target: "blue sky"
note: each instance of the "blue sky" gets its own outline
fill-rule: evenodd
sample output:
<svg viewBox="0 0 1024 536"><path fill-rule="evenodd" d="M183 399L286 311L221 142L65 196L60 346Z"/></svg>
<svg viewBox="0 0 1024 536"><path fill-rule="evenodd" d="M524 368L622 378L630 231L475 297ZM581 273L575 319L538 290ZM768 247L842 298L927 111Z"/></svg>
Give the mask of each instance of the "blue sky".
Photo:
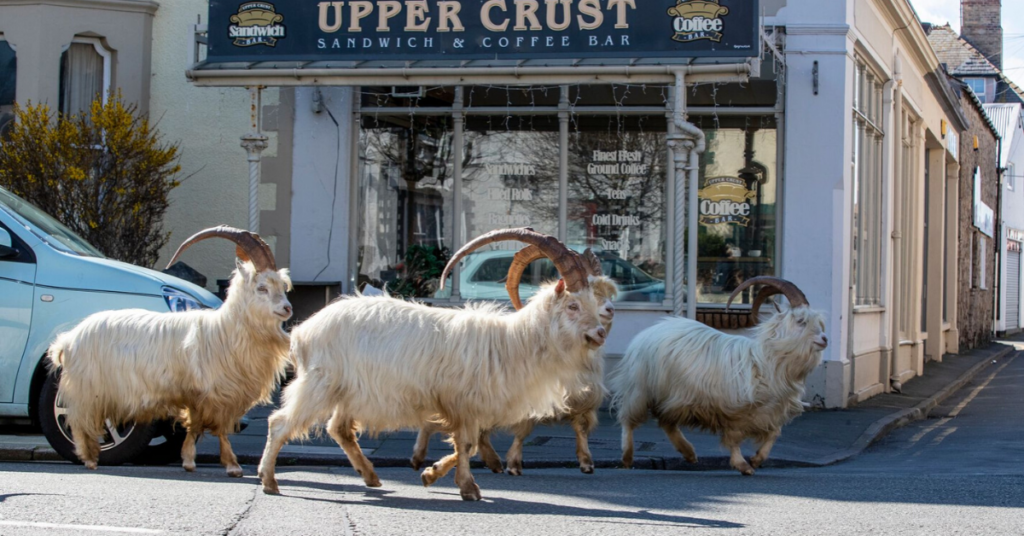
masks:
<svg viewBox="0 0 1024 536"><path fill-rule="evenodd" d="M1024 88L1024 0L1002 0L1002 23L1004 35L1004 59L1003 72L1012 80L1020 86ZM960 31L960 0L910 0L922 21L938 24L950 23L955 31Z"/></svg>

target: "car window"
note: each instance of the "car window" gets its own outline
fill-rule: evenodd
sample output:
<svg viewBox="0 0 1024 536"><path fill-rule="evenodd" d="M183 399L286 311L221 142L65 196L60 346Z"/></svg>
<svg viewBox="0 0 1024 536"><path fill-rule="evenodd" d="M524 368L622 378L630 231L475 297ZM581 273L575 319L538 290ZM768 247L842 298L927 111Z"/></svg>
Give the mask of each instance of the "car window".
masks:
<svg viewBox="0 0 1024 536"><path fill-rule="evenodd" d="M83 256L104 258L104 255L93 246L55 219L37 207L0 187L0 206L7 208L10 213L40 239L59 250Z"/></svg>
<svg viewBox="0 0 1024 536"><path fill-rule="evenodd" d="M502 280L506 277L512 262L512 255L505 257L500 257L489 259L484 261L472 276L471 281L476 282L497 282Z"/></svg>

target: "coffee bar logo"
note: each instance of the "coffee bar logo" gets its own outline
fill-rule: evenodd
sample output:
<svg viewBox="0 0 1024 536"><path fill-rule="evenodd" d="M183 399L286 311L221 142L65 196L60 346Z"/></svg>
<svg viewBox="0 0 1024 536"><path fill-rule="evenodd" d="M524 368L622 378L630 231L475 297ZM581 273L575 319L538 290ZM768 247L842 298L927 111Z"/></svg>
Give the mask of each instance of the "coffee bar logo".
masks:
<svg viewBox="0 0 1024 536"><path fill-rule="evenodd" d="M729 8L720 5L718 0L677 0L678 4L668 9L668 15L673 17L673 26L675 33L671 39L680 42L690 42L703 39L720 42L723 36L724 22L722 18L729 14Z"/></svg>
<svg viewBox="0 0 1024 536"><path fill-rule="evenodd" d="M749 201L756 196L756 192L747 188L746 181L737 177L721 176L707 178L704 188L698 191L700 221L701 225L734 224L745 227L750 224L751 205Z"/></svg>
<svg viewBox="0 0 1024 536"><path fill-rule="evenodd" d="M282 23L285 17L277 12L273 4L265 2L247 2L240 6L237 14L230 16L229 37L234 39L234 45L240 47L249 47L259 45L275 47L278 39L286 38L286 28Z"/></svg>

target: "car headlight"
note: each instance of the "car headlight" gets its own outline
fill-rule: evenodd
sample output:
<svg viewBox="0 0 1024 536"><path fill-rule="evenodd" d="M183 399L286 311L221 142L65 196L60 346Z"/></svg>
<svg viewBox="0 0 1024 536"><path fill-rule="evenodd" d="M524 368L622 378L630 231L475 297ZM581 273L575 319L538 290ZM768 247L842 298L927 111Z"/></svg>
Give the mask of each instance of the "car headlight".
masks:
<svg viewBox="0 0 1024 536"><path fill-rule="evenodd" d="M169 287L163 287L163 296L171 312L182 312L203 309L203 305L190 295L176 289Z"/></svg>

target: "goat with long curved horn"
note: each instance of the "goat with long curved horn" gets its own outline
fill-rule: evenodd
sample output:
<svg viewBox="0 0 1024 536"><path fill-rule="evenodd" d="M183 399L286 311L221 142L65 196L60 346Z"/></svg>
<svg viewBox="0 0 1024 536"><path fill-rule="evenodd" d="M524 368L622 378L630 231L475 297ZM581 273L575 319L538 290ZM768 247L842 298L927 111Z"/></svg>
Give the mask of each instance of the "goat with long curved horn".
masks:
<svg viewBox="0 0 1024 536"><path fill-rule="evenodd" d="M201 231L188 238L178 249L168 264L168 268L175 263L182 254L193 245L201 241L211 238L223 238L236 243L236 254L242 261L251 261L258 272L271 271L277 271L276 262L269 246L258 234L228 226L223 225Z"/></svg>
<svg viewBox="0 0 1024 536"><path fill-rule="evenodd" d="M516 229L500 229L485 234L471 241L465 245L453 255L442 273L440 286L442 290L449 273L459 261L474 251L486 245L501 241L517 241L536 246L543 255L551 259L561 276L565 280L566 288L571 292L578 292L588 286L586 265L580 255L568 248L554 237L536 232L531 228L520 228Z"/></svg>
<svg viewBox="0 0 1024 536"><path fill-rule="evenodd" d="M547 256L540 247L531 245L524 248L515 254L506 279L506 289L516 310L522 309L523 305L519 293L519 285L526 268L533 262ZM582 265L589 276L601 277L603 274L599 260L589 247L582 256Z"/></svg>

